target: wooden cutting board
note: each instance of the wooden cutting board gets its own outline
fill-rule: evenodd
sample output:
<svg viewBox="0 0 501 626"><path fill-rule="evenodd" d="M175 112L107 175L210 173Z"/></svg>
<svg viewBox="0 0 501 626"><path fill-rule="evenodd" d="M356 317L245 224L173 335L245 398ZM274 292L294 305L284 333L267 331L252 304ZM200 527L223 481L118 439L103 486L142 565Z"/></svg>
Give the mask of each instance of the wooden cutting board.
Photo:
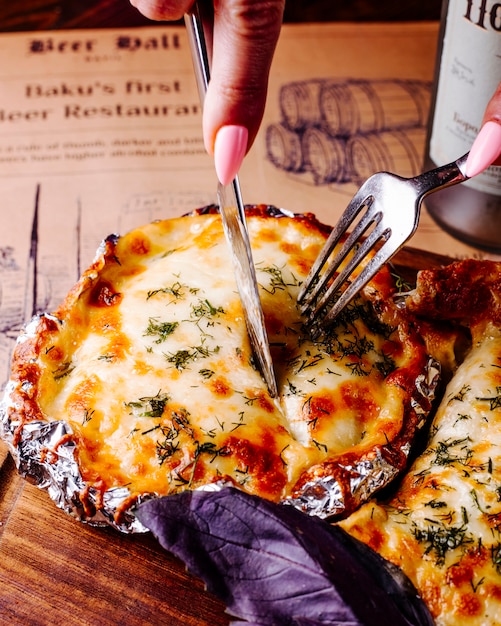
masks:
<svg viewBox="0 0 501 626"><path fill-rule="evenodd" d="M150 535L122 535L115 530L93 528L74 520L56 507L47 494L20 478L4 444L0 443L0 458L4 457L0 473L0 624L54 626L59 624L67 626L152 626L156 625L203 626L227 625L229 621L223 604L205 591L202 583L188 574L181 562L160 548Z"/></svg>
<svg viewBox="0 0 501 626"><path fill-rule="evenodd" d="M203 583L186 572L183 564L160 547L151 535L122 535L112 529L93 528L74 520L56 507L47 494L20 478L4 443L0 442L0 625L47 626L62 624L69 626L225 626L230 622L223 603L204 590ZM409 278L415 276L416 268L434 267L449 263L451 259L407 247L396 258L397 268Z"/></svg>

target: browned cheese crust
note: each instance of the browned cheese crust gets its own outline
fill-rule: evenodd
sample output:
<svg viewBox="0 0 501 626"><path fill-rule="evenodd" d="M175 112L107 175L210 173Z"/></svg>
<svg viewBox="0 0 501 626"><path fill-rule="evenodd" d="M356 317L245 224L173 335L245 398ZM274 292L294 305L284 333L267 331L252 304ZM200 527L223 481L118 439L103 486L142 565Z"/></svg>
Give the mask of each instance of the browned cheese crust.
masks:
<svg viewBox="0 0 501 626"><path fill-rule="evenodd" d="M401 568L410 577L432 612L438 626L494 626L501 623L501 262L466 260L435 271L420 272L417 288L408 301L409 309L429 320L453 320L469 327L471 334L470 348L448 385L433 420L425 450L416 459L393 496L388 501L367 503L343 523L345 528Z"/></svg>
<svg viewBox="0 0 501 626"><path fill-rule="evenodd" d="M325 516L347 514L404 469L415 432L424 422L431 403L421 385L428 374L429 356L408 312L393 303L394 284L388 268L382 271L347 310L327 336L313 342L295 305L298 291L329 232L311 214L292 217L261 205L246 212L264 313L279 385L279 398L271 398L253 360L220 217L214 210L197 211L192 215L146 225L122 237L109 237L92 265L53 314L41 316L26 328L15 351L3 418L4 437L18 456L31 455L30 467L52 472L51 482L58 482L57 472L64 453L77 461L80 478L71 497L59 492L59 504L80 518L95 521L98 513L105 513L115 524L135 500L151 494L164 495L222 480L276 502L289 498L304 509L322 504L316 512ZM41 442L41 432L32 430L37 419L43 423L63 422L69 425L59 439ZM113 495L122 494L119 505Z"/></svg>

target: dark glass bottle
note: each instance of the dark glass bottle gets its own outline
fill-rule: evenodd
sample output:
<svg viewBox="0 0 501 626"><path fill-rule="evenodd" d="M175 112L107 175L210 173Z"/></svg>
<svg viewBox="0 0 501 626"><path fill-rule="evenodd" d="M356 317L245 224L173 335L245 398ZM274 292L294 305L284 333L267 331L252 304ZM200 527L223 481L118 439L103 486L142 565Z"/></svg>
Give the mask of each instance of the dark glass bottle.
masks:
<svg viewBox="0 0 501 626"><path fill-rule="evenodd" d="M425 168L429 169L455 160L469 150L480 128L485 108L501 79L501 4L492 0L444 0L435 73L434 92L432 97L425 154ZM478 248L501 252L501 167L491 167L482 174L462 184L432 194L426 198L425 205L429 213L438 224L452 235Z"/></svg>

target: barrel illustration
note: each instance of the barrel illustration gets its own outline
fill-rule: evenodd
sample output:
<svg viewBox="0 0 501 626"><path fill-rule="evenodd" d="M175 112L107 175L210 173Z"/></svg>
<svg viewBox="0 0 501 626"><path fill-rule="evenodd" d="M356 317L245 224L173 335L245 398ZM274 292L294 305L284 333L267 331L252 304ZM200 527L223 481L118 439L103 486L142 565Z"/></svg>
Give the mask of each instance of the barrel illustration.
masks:
<svg viewBox="0 0 501 626"><path fill-rule="evenodd" d="M305 131L302 142L303 152L306 161L317 185L334 182L340 182L346 179L346 140L342 138L331 137L322 130L316 128L312 128Z"/></svg>
<svg viewBox="0 0 501 626"><path fill-rule="evenodd" d="M404 177L411 177L417 175L422 168L422 158L417 146L422 146L425 139L425 128L420 128L390 131L379 133L372 133L365 135L354 135L346 143L346 160L352 179L359 184L378 171L388 171Z"/></svg>
<svg viewBox="0 0 501 626"><path fill-rule="evenodd" d="M295 131L320 125L321 121L321 114L319 106L320 95L324 81L322 80L310 80L305 81L290 83L282 87L280 94L280 108L283 122L286 127Z"/></svg>
<svg viewBox="0 0 501 626"><path fill-rule="evenodd" d="M393 171L403 176L414 176L421 168L420 152L422 148L431 96L431 82L417 80L383 79L376 80L362 79L342 80L325 78L289 83L282 87L279 93L281 120L269 126L266 135L267 157L277 168L294 173L310 173L316 185L353 182L359 183L375 172L383 170Z"/></svg>
<svg viewBox="0 0 501 626"><path fill-rule="evenodd" d="M267 155L270 161L277 167L286 171L300 172L306 169L303 156L302 147L302 134L291 130L282 124L273 124L268 127L266 133L266 141Z"/></svg>
<svg viewBox="0 0 501 626"><path fill-rule="evenodd" d="M413 81L404 81L385 80L381 81L350 81L346 83L326 82L321 89L319 104L323 128L333 136L349 136L358 133L380 132L385 130L402 129L425 125L431 92L430 87L425 83L417 83Z"/></svg>

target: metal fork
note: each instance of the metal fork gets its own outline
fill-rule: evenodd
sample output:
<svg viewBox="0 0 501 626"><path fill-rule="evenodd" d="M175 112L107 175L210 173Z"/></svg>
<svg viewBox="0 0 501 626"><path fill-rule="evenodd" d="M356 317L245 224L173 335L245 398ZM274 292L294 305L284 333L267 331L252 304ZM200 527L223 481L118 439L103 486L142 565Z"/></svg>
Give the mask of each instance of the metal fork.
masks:
<svg viewBox="0 0 501 626"><path fill-rule="evenodd" d="M386 172L376 173L364 182L353 198L330 235L313 266L299 293L298 300L302 314L306 317L313 334L329 327L344 308L385 264L392 258L414 233L418 225L422 200L429 194L443 188L463 182L469 178L463 173L468 153L454 162L429 171L412 178L405 178ZM346 234L346 239L331 258L333 252ZM362 265L362 270L351 280L352 274ZM369 255L377 247L376 253Z"/></svg>

